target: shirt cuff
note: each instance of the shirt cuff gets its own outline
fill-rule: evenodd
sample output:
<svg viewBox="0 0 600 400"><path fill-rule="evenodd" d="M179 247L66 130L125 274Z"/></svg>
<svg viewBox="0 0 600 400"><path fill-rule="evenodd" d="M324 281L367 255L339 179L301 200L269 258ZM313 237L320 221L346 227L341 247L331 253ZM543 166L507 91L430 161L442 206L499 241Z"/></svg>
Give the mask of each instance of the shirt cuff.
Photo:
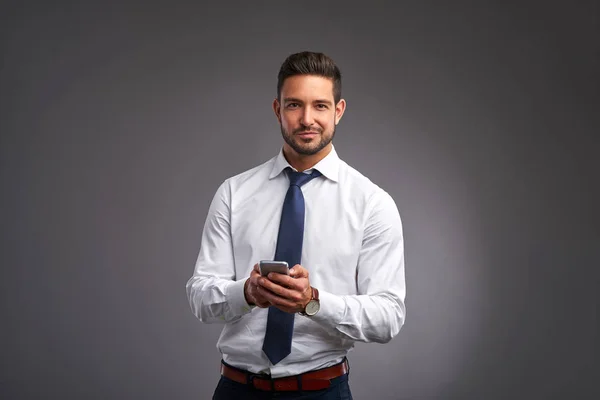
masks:
<svg viewBox="0 0 600 400"><path fill-rule="evenodd" d="M325 325L335 328L342 320L345 314L346 304L343 298L325 291L319 290L320 309L315 315L310 318Z"/></svg>
<svg viewBox="0 0 600 400"><path fill-rule="evenodd" d="M236 281L227 286L226 293L226 297L232 314L236 316L240 316L250 312L256 306L248 304L245 297L244 292L244 287L245 283L248 278L242 280Z"/></svg>

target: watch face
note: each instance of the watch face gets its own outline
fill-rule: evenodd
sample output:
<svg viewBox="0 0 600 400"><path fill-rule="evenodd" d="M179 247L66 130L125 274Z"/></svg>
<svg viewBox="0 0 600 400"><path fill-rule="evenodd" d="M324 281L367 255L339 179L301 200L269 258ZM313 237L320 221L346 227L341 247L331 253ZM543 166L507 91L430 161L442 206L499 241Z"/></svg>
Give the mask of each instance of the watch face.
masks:
<svg viewBox="0 0 600 400"><path fill-rule="evenodd" d="M306 314L310 315L314 315L315 314L319 311L320 305L318 301L311 300L307 305L305 310Z"/></svg>

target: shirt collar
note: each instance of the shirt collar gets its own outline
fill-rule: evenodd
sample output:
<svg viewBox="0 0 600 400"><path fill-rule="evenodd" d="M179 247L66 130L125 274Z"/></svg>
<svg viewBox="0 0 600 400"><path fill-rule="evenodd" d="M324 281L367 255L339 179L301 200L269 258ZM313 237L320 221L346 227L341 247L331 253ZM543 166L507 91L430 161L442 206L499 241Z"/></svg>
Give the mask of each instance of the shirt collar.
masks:
<svg viewBox="0 0 600 400"><path fill-rule="evenodd" d="M339 164L340 160L332 143L332 147L330 153L315 165L306 171L308 173L315 169L317 169L325 177L337 183L339 179ZM292 170L297 171L288 162L285 158L282 147L274 161L272 170L268 179L272 179L279 175L285 168L290 167Z"/></svg>

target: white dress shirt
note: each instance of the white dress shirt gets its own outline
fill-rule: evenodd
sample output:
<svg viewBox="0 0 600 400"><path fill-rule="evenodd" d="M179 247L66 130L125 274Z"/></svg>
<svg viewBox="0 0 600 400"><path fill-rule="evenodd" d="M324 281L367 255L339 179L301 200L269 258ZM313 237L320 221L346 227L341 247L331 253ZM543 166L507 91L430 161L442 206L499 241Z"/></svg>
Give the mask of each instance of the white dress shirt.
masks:
<svg viewBox="0 0 600 400"><path fill-rule="evenodd" d="M203 231L199 253L193 274L185 286L192 311L201 322L225 324L216 346L226 363L256 373L267 373L275 377L287 376L329 366L341 361L356 341L386 343L397 335L404 323L406 314L403 228L397 207L390 195L341 159L334 149L314 167L323 174L301 187L305 200L305 226L301 265L309 271L309 283L320 291L320 311L312 317L296 315L291 353L274 367L262 351L267 319L268 309L247 305L244 294L244 284L257 262L274 258L282 207L290 183L284 169L290 166L281 152L265 163L226 180L219 187L211 203Z"/></svg>

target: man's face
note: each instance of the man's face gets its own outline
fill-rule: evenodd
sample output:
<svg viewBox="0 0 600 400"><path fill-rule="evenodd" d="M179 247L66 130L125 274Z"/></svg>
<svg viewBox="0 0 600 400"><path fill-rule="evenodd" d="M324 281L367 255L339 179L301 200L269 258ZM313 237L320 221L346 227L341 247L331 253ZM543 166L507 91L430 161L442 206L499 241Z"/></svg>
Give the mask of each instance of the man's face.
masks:
<svg viewBox="0 0 600 400"><path fill-rule="evenodd" d="M281 103L276 99L273 106L281 127L281 132L287 146L299 155L314 155L326 148L331 142L335 133L335 128L342 116L345 106L345 101L341 99L336 106L334 102L333 89L333 81L327 78L311 75L297 75L285 79L280 95Z"/></svg>

